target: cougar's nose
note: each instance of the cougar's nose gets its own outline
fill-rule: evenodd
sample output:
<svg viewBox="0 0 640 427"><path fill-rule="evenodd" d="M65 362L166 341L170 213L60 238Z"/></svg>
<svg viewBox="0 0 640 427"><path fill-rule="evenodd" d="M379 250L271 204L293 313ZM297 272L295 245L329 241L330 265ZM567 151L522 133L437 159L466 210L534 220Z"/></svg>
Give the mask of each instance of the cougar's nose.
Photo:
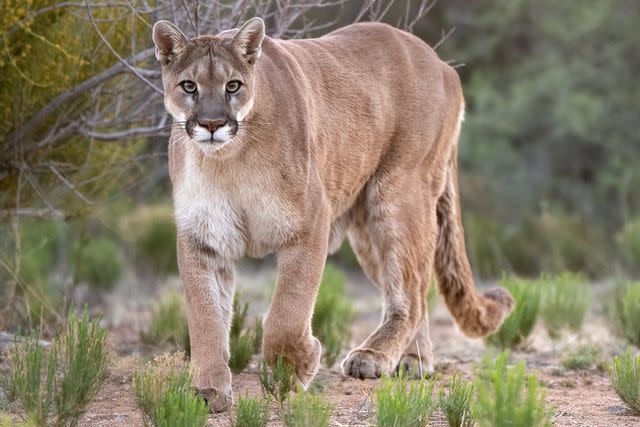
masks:
<svg viewBox="0 0 640 427"><path fill-rule="evenodd" d="M199 125L206 128L212 133L213 133L219 128L226 124L226 120L222 119L213 119L215 120L207 119L200 119L200 117L197 121Z"/></svg>

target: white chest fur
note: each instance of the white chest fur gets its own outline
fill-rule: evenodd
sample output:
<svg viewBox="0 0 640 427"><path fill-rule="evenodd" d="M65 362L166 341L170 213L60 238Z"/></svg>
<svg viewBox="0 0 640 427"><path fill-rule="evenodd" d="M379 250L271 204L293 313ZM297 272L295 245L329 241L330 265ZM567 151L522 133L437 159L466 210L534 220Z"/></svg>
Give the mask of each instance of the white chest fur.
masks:
<svg viewBox="0 0 640 427"><path fill-rule="evenodd" d="M238 259L246 253L252 256L263 256L281 247L295 232L294 214L290 205L280 198L270 192L264 181L236 175L235 179L242 179L242 183L230 186L213 178L194 164L187 161L181 179L174 192L175 214L177 227L181 233L185 233L214 250L219 256L231 259Z"/></svg>

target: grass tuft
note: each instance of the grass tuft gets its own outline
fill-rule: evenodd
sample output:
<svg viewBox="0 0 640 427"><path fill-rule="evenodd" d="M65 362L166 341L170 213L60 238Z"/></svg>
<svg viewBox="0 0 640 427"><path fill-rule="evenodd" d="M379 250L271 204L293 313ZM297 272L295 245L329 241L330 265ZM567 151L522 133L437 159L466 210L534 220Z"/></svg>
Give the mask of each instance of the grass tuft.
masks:
<svg viewBox="0 0 640 427"><path fill-rule="evenodd" d="M546 329L550 337L554 339L559 338L564 330L569 330L577 332L581 329L584 319L586 313L590 303L590 291L588 285L585 280L581 275L569 273L565 273L555 276L543 276L541 280L542 290L542 305L541 314Z"/></svg>
<svg viewBox="0 0 640 427"><path fill-rule="evenodd" d="M486 338L486 342L490 345L500 348L515 348L524 344L534 328L537 318L540 306L541 295L538 283L537 281L523 279L512 276L504 276L499 283L499 284L509 291L514 298L516 303L514 310L510 315L503 323L500 329L494 334Z"/></svg>
<svg viewBox="0 0 640 427"><path fill-rule="evenodd" d="M9 353L10 377L2 382L2 387L9 399L19 401L31 421L38 426L46 426L49 420L53 426L75 426L88 404L96 395L104 379L108 358L105 348L106 330L99 325L99 320L90 319L86 310L79 318L72 311L69 317L66 331L46 350L39 343L39 336L33 335L21 342L17 341Z"/></svg>
<svg viewBox="0 0 640 427"><path fill-rule="evenodd" d="M624 296L623 303L623 307L624 331L627 338L631 343L637 346L640 346L640 282L639 282L629 286Z"/></svg>
<svg viewBox="0 0 640 427"><path fill-rule="evenodd" d="M229 341L230 353L229 366L232 372L237 373L245 369L250 361L252 356L260 351L262 336L262 324L260 319L256 319L255 330L245 329L245 324L247 319L249 304L246 303L240 308L240 298L238 292L234 296L232 313L233 314L231 323Z"/></svg>
<svg viewBox="0 0 640 427"><path fill-rule="evenodd" d="M395 427L400 426L415 427L427 425L430 417L437 407L436 401L432 399L432 393L435 382L423 379L410 382L406 373L402 372L397 376L391 377L384 377L379 383L375 391L377 407L377 427Z"/></svg>
<svg viewBox="0 0 640 427"><path fill-rule="evenodd" d="M611 364L607 365L607 370L612 386L621 399L631 408L640 414L640 354L634 357L630 349L625 353L615 356Z"/></svg>
<svg viewBox="0 0 640 427"><path fill-rule="evenodd" d="M472 427L475 423L475 413L477 412L476 405L474 384L464 380L460 374L454 374L449 383L449 390L448 395L442 387L439 393L439 405L445 416L450 427Z"/></svg>
<svg viewBox="0 0 640 427"><path fill-rule="evenodd" d="M282 407L295 381L295 370L294 366L286 362L282 357L278 357L273 365L269 366L265 363L260 363L258 368L262 391L264 395L271 395Z"/></svg>
<svg viewBox="0 0 640 427"><path fill-rule="evenodd" d="M256 397L250 397L247 395L244 397L240 396L237 403L236 410L236 417L233 426L236 427L265 427L269 420L269 399L260 399Z"/></svg>
<svg viewBox="0 0 640 427"><path fill-rule="evenodd" d="M289 397L287 406L283 413L283 423L285 427L328 427L334 406L328 402L324 396L320 394L299 391L294 397Z"/></svg>
<svg viewBox="0 0 640 427"><path fill-rule="evenodd" d="M158 356L148 363L142 371L135 372L134 380L136 401L142 411L144 424L158 427L181 426L205 426L208 415L208 408L204 400L195 394L191 386L192 380L192 373L184 359L184 353L174 353L176 354Z"/></svg>
<svg viewBox="0 0 640 427"><path fill-rule="evenodd" d="M565 369L572 370L589 370L597 364L600 354L600 349L593 345L585 344L579 346L575 349L571 349L563 355L562 364Z"/></svg>
<svg viewBox="0 0 640 427"><path fill-rule="evenodd" d="M551 426L551 421L553 410L547 407L545 401L545 389L539 385L536 375L525 375L525 365L522 360L514 366L508 366L509 352L505 351L499 354L494 361L488 356L483 360L479 374L475 381L478 403L477 418L480 427L527 426L533 427L544 426Z"/></svg>
<svg viewBox="0 0 640 427"><path fill-rule="evenodd" d="M177 347L181 346L186 350L188 339L188 325L185 313L184 300L182 293L176 290L171 290L162 293L152 302L151 313L151 319L149 329L142 337L144 342L155 345L161 345L170 343Z"/></svg>
<svg viewBox="0 0 640 427"><path fill-rule="evenodd" d="M335 363L341 352L350 339L349 325L353 316L353 309L347 298L345 288L345 278L343 273L330 264L326 264L323 276L316 301L312 321L312 330L324 347L323 359L329 368Z"/></svg>

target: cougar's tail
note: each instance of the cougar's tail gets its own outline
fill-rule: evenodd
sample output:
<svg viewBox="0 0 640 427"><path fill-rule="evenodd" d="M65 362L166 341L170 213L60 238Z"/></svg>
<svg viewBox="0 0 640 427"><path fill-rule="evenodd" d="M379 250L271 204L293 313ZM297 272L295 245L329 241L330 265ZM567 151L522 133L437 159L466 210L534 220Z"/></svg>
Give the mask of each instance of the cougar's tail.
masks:
<svg viewBox="0 0 640 427"><path fill-rule="evenodd" d="M505 289L498 287L493 288L482 294L477 291L474 285L471 269L467 257L464 240L464 233L461 219L457 177L457 151L454 144L448 170L446 188L437 203L437 217L439 232L435 256L435 270L438 280L439 290L445 301L449 311L464 334L470 337L481 337L491 334L499 328L503 321L511 312L515 304L513 298Z"/></svg>

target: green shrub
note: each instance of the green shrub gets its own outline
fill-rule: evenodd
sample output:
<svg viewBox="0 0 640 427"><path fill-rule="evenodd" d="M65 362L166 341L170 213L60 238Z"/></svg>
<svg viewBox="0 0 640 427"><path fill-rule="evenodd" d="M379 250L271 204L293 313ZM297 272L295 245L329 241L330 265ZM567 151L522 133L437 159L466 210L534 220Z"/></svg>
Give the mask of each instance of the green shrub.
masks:
<svg viewBox="0 0 640 427"><path fill-rule="evenodd" d="M324 360L328 367L333 365L350 338L350 325L353 314L352 307L346 296L344 274L328 263L325 269L315 305L312 321L312 330L324 347Z"/></svg>
<svg viewBox="0 0 640 427"><path fill-rule="evenodd" d="M615 356L611 364L607 365L607 370L612 386L621 399L631 408L640 414L640 356L633 357L630 348L626 353Z"/></svg>
<svg viewBox="0 0 640 427"><path fill-rule="evenodd" d="M449 383L449 390L448 395L442 387L439 393L439 405L445 416L450 427L472 427L475 423L476 404L474 384L470 382L465 381L460 374L454 374Z"/></svg>
<svg viewBox="0 0 640 427"><path fill-rule="evenodd" d="M245 303L240 309L240 304L239 293L235 293L234 297L232 310L233 314L231 323L229 341L230 353L229 366L233 373L238 373L245 369L251 359L252 355L258 353L260 349L262 337L262 324L259 318L256 321L255 330L245 329L245 324L247 319L249 304Z"/></svg>
<svg viewBox="0 0 640 427"><path fill-rule="evenodd" d="M97 393L103 381L107 365L107 355L105 348L106 330L100 326L97 320L90 320L86 311L79 318L72 312L69 317L66 331L46 350L39 345L38 337L34 335L21 342L16 341L15 345L9 352L9 360L11 367L11 374L7 381L3 381L2 387L9 398L20 402L31 421L40 426L45 426L50 419L53 426L76 425L88 404Z"/></svg>
<svg viewBox="0 0 640 427"><path fill-rule="evenodd" d="M556 276L546 276L541 279L542 291L541 315L546 329L551 338L558 338L564 330L568 329L576 332L580 330L590 303L590 290L588 285L583 277L577 274L564 273Z"/></svg>
<svg viewBox="0 0 640 427"><path fill-rule="evenodd" d="M266 427L269 420L269 399L260 399L256 397L249 398L247 394L245 397L240 396L237 403L235 421L233 424L234 427Z"/></svg>
<svg viewBox="0 0 640 427"><path fill-rule="evenodd" d="M640 347L640 283L636 283L628 288L623 301L623 313L625 332L627 339L633 344Z"/></svg>
<svg viewBox="0 0 640 427"><path fill-rule="evenodd" d="M629 267L636 272L640 263L640 218L636 218L626 223L621 231L617 234L616 239L622 254Z"/></svg>
<svg viewBox="0 0 640 427"><path fill-rule="evenodd" d="M545 390L539 384L535 375L526 375L524 361L520 362L514 366L508 366L509 353L506 351L499 354L493 362L490 357L485 357L475 382L478 402L477 417L480 427L526 426L530 427L551 426L551 421L553 410L547 407L545 401Z"/></svg>
<svg viewBox="0 0 640 427"><path fill-rule="evenodd" d="M300 391L292 397L289 397L287 406L283 415L283 424L287 427L328 427L334 407L321 394L309 393Z"/></svg>
<svg viewBox="0 0 640 427"><path fill-rule="evenodd" d="M207 423L208 408L204 400L197 396L191 387L192 379L192 373L185 361L182 353L159 356L147 364L143 370L135 373L134 380L136 401L142 412L145 425L152 425L157 427L184 426L203 426Z"/></svg>
<svg viewBox="0 0 640 427"><path fill-rule="evenodd" d="M176 346L185 346L185 342L188 342L188 325L185 311L183 294L175 290L171 290L162 293L152 302L150 326L147 332L143 333L142 337L144 342L155 345L160 345L170 343Z"/></svg>
<svg viewBox="0 0 640 427"><path fill-rule="evenodd" d="M494 278L499 277L501 272L508 268L509 264L503 253L503 249L505 238L505 226L493 219L471 214L472 215L465 215L464 225L466 242L466 246L473 272L481 277L488 278Z"/></svg>
<svg viewBox="0 0 640 427"><path fill-rule="evenodd" d="M375 395L377 407L377 427L384 427L413 426L417 427L427 425L431 414L435 411L437 404L432 398L432 393L435 382L422 379L410 382L406 373L400 372L399 376L382 378L375 390Z"/></svg>
<svg viewBox="0 0 640 427"><path fill-rule="evenodd" d="M91 286L100 289L109 290L113 288L122 275L124 268L123 260L118 246L110 239L103 237L98 237L87 241L77 249L74 259L75 269L75 279L79 282L86 282Z"/></svg>
<svg viewBox="0 0 640 427"><path fill-rule="evenodd" d="M24 223L21 228L21 245L20 276L23 281L27 283L46 277L52 270L57 259L60 242L63 236L63 230L60 223L52 220L44 220L40 221L28 221Z"/></svg>
<svg viewBox="0 0 640 427"><path fill-rule="evenodd" d="M626 327L624 313L624 302L627 292L635 283L622 279L617 279L614 284L610 296L605 304L605 310L611 327L615 333L621 336L626 336Z"/></svg>
<svg viewBox="0 0 640 427"><path fill-rule="evenodd" d="M600 350L596 346L585 344L587 345L581 345L574 349L570 350L563 355L562 364L565 369L574 370L587 370L592 368L597 362L600 355Z"/></svg>
<svg viewBox="0 0 640 427"><path fill-rule="evenodd" d="M294 366L284 361L283 357L278 357L272 367L265 363L260 363L258 368L262 391L264 395L271 395L282 406L292 388L295 383L295 370Z"/></svg>
<svg viewBox="0 0 640 427"><path fill-rule="evenodd" d="M155 273L162 275L177 273L176 230L172 211L169 205L143 206L123 219L120 225L122 236L131 243L137 257Z"/></svg>
<svg viewBox="0 0 640 427"><path fill-rule="evenodd" d="M495 334L487 337L486 342L491 345L501 348L513 348L519 346L524 343L531 333L535 325L537 319L541 298L539 285L537 281L523 279L512 276L506 276L499 283L511 293L515 300L516 305L513 311Z"/></svg>

